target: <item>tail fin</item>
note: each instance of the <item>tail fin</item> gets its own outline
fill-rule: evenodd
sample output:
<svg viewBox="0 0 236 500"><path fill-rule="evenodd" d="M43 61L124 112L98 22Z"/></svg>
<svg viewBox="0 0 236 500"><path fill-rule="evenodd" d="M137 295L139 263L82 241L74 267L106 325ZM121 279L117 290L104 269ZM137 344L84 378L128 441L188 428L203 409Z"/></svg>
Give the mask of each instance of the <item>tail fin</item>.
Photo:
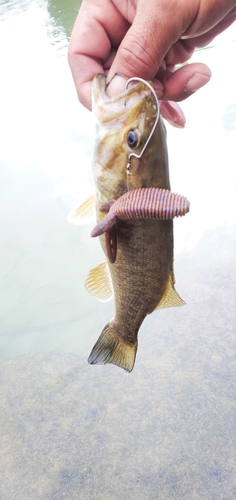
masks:
<svg viewBox="0 0 236 500"><path fill-rule="evenodd" d="M102 364L111 363L116 365L120 367L129 372L131 372L134 366L137 348L137 341L133 344L126 342L121 335L120 336L110 322L104 328L101 334L93 348L87 361L91 364Z"/></svg>

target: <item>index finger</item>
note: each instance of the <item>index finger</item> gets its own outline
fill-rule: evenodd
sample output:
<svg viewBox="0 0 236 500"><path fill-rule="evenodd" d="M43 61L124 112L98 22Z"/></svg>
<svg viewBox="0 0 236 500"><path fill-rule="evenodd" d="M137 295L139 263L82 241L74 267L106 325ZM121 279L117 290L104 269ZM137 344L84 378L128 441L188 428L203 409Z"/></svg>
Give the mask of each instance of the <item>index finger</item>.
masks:
<svg viewBox="0 0 236 500"><path fill-rule="evenodd" d="M113 46L117 47L127 31L130 25L126 20L119 12L112 2L108 1L105 6L101 1L88 0L83 3L75 22L70 41L68 51L68 57L69 63L79 99L82 104L89 109L91 109L91 83L94 76L98 73L104 73L104 63L108 58Z"/></svg>

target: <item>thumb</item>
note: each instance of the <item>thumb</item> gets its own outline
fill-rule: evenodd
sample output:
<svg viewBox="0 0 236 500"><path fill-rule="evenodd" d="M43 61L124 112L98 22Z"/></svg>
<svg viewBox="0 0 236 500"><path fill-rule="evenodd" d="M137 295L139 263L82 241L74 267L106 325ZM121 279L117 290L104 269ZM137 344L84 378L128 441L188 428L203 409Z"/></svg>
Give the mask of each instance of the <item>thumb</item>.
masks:
<svg viewBox="0 0 236 500"><path fill-rule="evenodd" d="M124 77L129 78L136 76L144 79L153 80L167 52L172 45L181 35L185 27L179 26L173 12L175 2L164 0L160 3L155 0L138 0L136 14L132 24L122 41L117 51L116 56L109 71L107 79L111 81L116 73L121 73ZM118 93L119 89L112 89L113 82L108 92ZM178 16L179 22L182 25L181 16ZM113 80L115 85L116 79Z"/></svg>

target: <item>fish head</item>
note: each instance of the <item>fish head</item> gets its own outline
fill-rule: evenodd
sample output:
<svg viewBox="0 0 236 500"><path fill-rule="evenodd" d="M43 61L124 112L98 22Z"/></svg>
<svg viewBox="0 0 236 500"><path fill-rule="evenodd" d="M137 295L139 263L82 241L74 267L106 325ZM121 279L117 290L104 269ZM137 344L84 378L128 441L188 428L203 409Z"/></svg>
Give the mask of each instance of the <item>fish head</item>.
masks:
<svg viewBox="0 0 236 500"><path fill-rule="evenodd" d="M142 81L129 86L120 95L109 98L106 92L107 83L105 75L99 74L94 77L92 87L92 108L96 121L96 138L93 159L93 171L96 187L104 199L117 199L128 190L151 186L169 189L168 159L167 154L165 127L161 118L154 129L158 113L158 102L149 87Z"/></svg>

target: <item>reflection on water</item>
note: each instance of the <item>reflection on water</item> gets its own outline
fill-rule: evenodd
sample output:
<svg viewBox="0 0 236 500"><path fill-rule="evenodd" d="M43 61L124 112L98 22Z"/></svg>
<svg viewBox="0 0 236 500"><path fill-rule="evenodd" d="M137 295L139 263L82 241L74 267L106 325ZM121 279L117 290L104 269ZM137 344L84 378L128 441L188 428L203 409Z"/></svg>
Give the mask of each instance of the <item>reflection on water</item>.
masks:
<svg viewBox="0 0 236 500"><path fill-rule="evenodd" d="M63 0L48 0L47 8L50 15L52 25L53 23L53 18L58 29L61 37L61 29L63 29L68 37L70 36L72 29L81 1L77 0L70 0L68 3Z"/></svg>
<svg viewBox="0 0 236 500"><path fill-rule="evenodd" d="M173 191L186 193L191 202L191 211L185 219L175 223L175 270L178 291L188 304L183 308L158 311L146 319L140 331L138 355L134 371L129 375L114 366L90 367L85 359L103 327L113 314L113 303L99 304L84 291L83 282L89 269L99 263L103 257L97 241L90 241L90 226L72 226L67 223L67 214L77 199L85 197L93 188L89 167L94 137L93 118L78 103L66 59L67 40L78 6L76 1L21 0L0 2L1 79L0 84L0 178L0 255L0 401L1 440L0 469L0 495L3 500L47 499L156 500L232 500L236 494L235 470L236 374L235 361L236 349L235 286L236 260L235 77L231 59L235 49L235 26L210 48L194 57L208 63L213 71L213 83L183 104L187 117L186 131L168 128L171 179ZM227 91L222 94L227 73Z"/></svg>

